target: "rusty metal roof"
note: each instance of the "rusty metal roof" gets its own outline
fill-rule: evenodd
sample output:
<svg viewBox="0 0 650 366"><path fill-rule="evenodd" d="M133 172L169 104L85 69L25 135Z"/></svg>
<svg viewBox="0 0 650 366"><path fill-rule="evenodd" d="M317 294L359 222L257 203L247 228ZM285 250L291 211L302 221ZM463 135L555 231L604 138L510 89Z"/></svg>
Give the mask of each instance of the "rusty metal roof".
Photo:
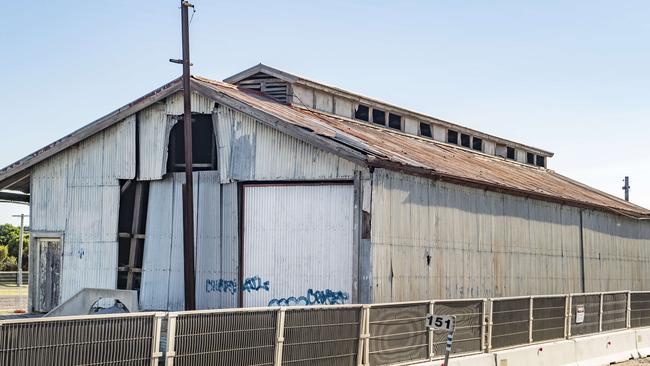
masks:
<svg viewBox="0 0 650 366"><path fill-rule="evenodd" d="M362 122L304 108L279 103L257 92L239 88L230 84L197 77L195 82L269 114L281 120L309 130L318 135L335 141L349 148L365 154L367 165L404 171L408 173L511 193L556 202L602 209L639 218L650 216L650 210L633 204L568 178L549 169L524 164L499 157L471 151L430 139L412 135Z"/></svg>
<svg viewBox="0 0 650 366"><path fill-rule="evenodd" d="M238 88L233 85L200 77L193 77L192 87L201 93L210 92L206 97L224 97L229 106L250 114L260 112L296 129L303 131L302 136L307 140L317 141L327 140L338 147L332 151L354 159L370 166L402 171L411 174L530 197L582 207L596 208L638 218L650 218L650 210L646 209L570 179L551 170L523 164L502 158L471 151L429 139L375 126L371 124L298 107L279 103L258 92ZM181 89L180 78L171 82L20 160L0 170L0 190L27 181L30 167L98 132Z"/></svg>

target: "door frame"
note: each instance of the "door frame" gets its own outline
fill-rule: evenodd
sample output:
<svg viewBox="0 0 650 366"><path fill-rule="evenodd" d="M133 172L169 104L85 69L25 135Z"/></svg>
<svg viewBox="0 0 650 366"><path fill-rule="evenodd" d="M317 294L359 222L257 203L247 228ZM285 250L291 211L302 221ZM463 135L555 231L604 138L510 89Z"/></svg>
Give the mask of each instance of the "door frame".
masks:
<svg viewBox="0 0 650 366"><path fill-rule="evenodd" d="M356 225L356 206L357 196L355 180L349 179L335 179L331 180L297 180L289 181L285 180L273 181L246 181L238 182L237 186L238 196L237 200L238 212L238 284L243 284L244 278L244 225L245 187L267 187L290 186L310 186L333 185L351 185L355 191L353 201L353 207L355 214L353 214L353 242L353 276L356 276L358 272L358 263L357 261L358 253ZM351 302L355 304L357 297L356 290L357 279L353 277L353 289ZM243 291L238 291L238 307L243 307L244 300L243 297Z"/></svg>
<svg viewBox="0 0 650 366"><path fill-rule="evenodd" d="M40 257L41 257L39 241L50 239L59 241L61 248L61 257L60 261L61 265L61 272L63 272L64 262L64 232L52 231L34 231L30 233L30 252L29 256L33 259L30 264L28 280L29 288L30 311L34 311L38 304L38 300L40 296L40 284L41 280L40 275ZM61 283L59 283L59 288L61 288ZM61 282L61 276L58 281Z"/></svg>

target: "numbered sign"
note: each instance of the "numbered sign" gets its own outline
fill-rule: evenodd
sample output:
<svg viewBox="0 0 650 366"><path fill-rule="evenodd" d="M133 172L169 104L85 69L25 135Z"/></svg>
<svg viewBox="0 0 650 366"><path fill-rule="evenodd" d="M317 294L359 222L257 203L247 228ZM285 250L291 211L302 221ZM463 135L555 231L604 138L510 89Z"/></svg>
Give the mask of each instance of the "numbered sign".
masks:
<svg viewBox="0 0 650 366"><path fill-rule="evenodd" d="M433 329L446 331L450 333L454 331L455 327L455 316L451 315L443 315L427 314L425 322L426 326Z"/></svg>

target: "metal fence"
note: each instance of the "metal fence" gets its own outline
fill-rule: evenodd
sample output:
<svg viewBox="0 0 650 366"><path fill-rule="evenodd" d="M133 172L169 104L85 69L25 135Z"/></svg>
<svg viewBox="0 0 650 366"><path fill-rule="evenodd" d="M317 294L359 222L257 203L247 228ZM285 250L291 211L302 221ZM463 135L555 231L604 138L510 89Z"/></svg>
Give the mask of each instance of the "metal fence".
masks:
<svg viewBox="0 0 650 366"><path fill-rule="evenodd" d="M228 309L184 312L119 314L109 315L9 320L0 321L0 365L157 365L164 358L166 365L196 365L217 364L241 366L293 366L314 365L367 366L405 364L436 359L444 354L446 334L425 327L426 314L453 315L457 318L452 354L470 354L552 340L570 338L628 328L650 326L650 292L606 292L596 293L481 299L443 300L364 305L347 305Z"/></svg>
<svg viewBox="0 0 650 366"><path fill-rule="evenodd" d="M165 313L135 313L129 314L27 319L0 321L0 365L25 366L44 365L53 366L86 365L128 365L135 366L156 365L161 354L159 350L160 338L160 325Z"/></svg>

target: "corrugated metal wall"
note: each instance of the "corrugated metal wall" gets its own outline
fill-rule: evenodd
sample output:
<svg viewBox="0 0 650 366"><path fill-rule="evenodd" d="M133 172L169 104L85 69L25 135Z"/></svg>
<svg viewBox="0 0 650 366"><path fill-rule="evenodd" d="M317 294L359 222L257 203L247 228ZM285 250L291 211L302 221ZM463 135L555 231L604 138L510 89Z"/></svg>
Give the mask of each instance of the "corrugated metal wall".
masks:
<svg viewBox="0 0 650 366"><path fill-rule="evenodd" d="M195 244L197 308L211 308L232 307L237 305L237 296L229 291L237 280L238 270L237 199L236 184L220 185L218 171L194 172L195 206ZM184 308L183 281L182 185L185 180L183 173L175 173L160 181L155 181L150 184L146 234L140 302L141 308L149 310L180 310Z"/></svg>
<svg viewBox="0 0 650 366"><path fill-rule="evenodd" d="M353 236L353 186L349 184L323 185L297 185L253 185L244 187L243 253L244 283L241 287L245 307L350 303L353 292L354 269Z"/></svg>
<svg viewBox="0 0 650 366"><path fill-rule="evenodd" d="M169 137L169 133L175 121L167 117L165 110L165 104L161 103L157 103L138 113L139 164L138 169L138 180L160 180L166 171L167 155L167 148Z"/></svg>
<svg viewBox="0 0 650 366"><path fill-rule="evenodd" d="M372 207L372 258L373 264L372 285L374 302L415 300L431 298L458 298L576 292L581 290L579 239L579 209L410 176L379 169L373 173Z"/></svg>
<svg viewBox="0 0 650 366"><path fill-rule="evenodd" d="M353 179L356 164L315 147L262 124L243 114L222 106L214 116L218 140L219 169L221 173L221 182L257 180Z"/></svg>
<svg viewBox="0 0 650 366"><path fill-rule="evenodd" d="M135 175L135 117L131 116L123 121L81 142L78 146L68 149L37 165L33 170L31 203L32 213L31 230L35 236L40 232L65 232L63 240L63 267L61 277L61 303L85 287L115 288L117 268L117 224L120 192L119 179L132 179ZM34 261L33 268L39 265ZM29 294L34 299L35 293ZM33 304L38 309L38 304Z"/></svg>
<svg viewBox="0 0 650 366"><path fill-rule="evenodd" d="M640 221L613 214L585 210L583 214L585 257L586 291L611 291L624 289L635 290L650 290L650 284L647 280L650 276L650 221Z"/></svg>

